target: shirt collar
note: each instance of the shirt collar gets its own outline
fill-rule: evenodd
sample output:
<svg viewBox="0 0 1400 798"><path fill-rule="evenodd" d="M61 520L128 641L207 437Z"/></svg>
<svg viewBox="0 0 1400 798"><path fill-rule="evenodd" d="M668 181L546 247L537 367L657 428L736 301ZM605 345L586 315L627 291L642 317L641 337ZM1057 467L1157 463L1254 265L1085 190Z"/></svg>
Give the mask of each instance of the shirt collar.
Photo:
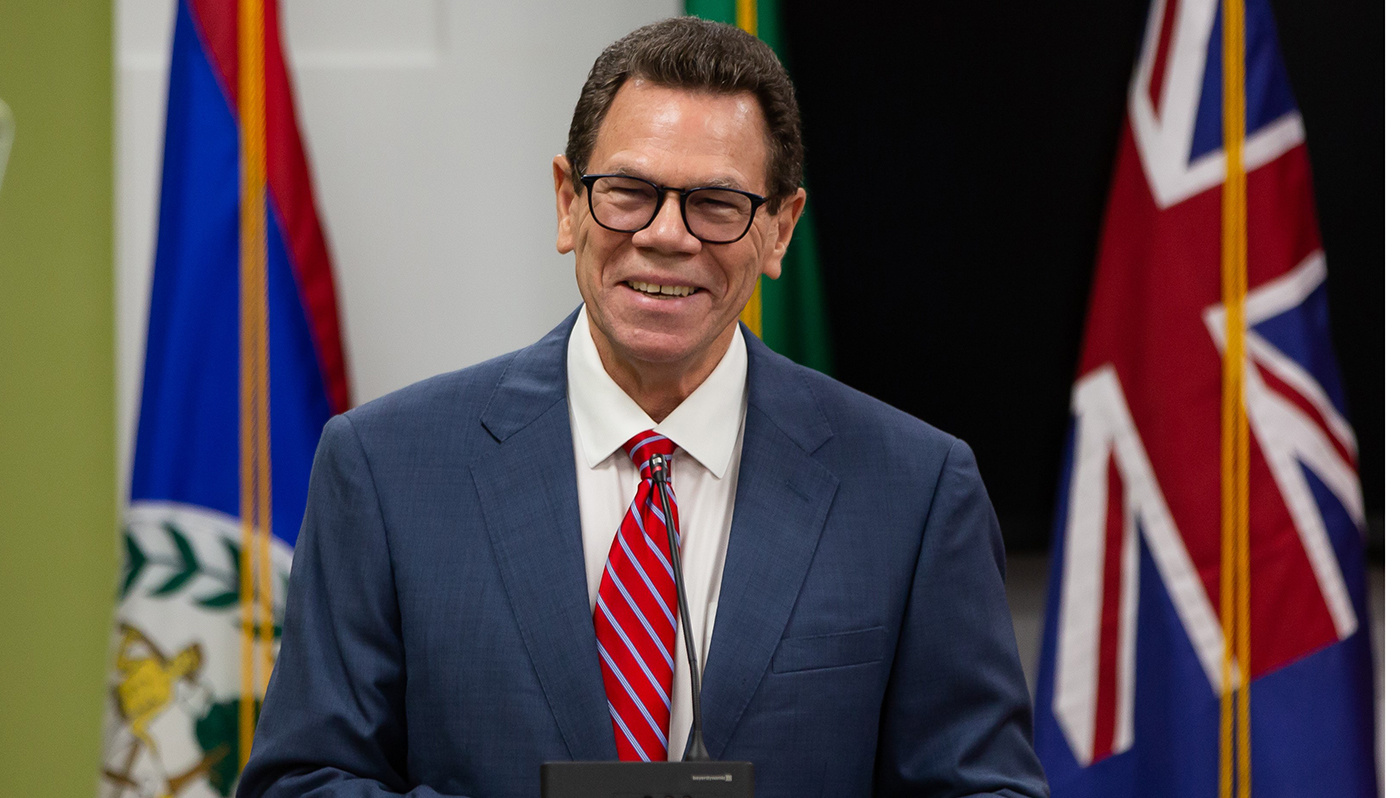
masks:
<svg viewBox="0 0 1400 798"><path fill-rule="evenodd" d="M639 432L650 429L666 436L718 478L723 478L729 466L744 414L748 359L746 345L737 326L727 352L706 380L658 425L617 384L605 370L590 333L586 308L580 311L568 341L567 360L568 402L588 467L595 468Z"/></svg>

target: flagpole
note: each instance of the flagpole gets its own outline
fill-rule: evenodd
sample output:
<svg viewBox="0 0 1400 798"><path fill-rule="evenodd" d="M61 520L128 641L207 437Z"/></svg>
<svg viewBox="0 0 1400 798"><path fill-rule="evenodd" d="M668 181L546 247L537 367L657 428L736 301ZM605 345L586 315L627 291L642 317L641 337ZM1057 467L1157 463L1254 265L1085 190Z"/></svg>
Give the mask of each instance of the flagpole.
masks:
<svg viewBox="0 0 1400 798"><path fill-rule="evenodd" d="M267 161L266 130L266 48L267 0L257 0L257 18L255 49L256 94L254 111L256 148L260 175L256 205L259 284L255 287L258 313L254 331L258 339L255 351L256 386L257 450L258 588L257 604L260 612L259 624L261 657L254 693L258 697L265 695L274 663L271 546L272 509L271 504L270 350L266 212L266 183ZM272 24L276 24L275 5Z"/></svg>
<svg viewBox="0 0 1400 798"><path fill-rule="evenodd" d="M1251 797L1250 691L1250 607L1249 482L1250 439L1246 395L1246 299L1248 287L1247 266L1247 175L1243 162L1245 131L1245 0L1222 0L1222 130L1226 164L1222 195L1221 286L1226 319L1224 357L1222 367L1221 492L1221 564L1220 587L1221 620L1224 637L1220 715L1220 798Z"/></svg>
<svg viewBox="0 0 1400 798"><path fill-rule="evenodd" d="M265 37L264 0L239 0L239 108L242 181L240 204L240 443L242 549L240 595L242 612L241 685L239 708L239 771L249 761L254 727L258 664L255 613L261 603L261 621L264 650L263 685L270 670L270 591L260 589L255 577L265 585L271 584L267 565L270 494L269 409L267 385L268 368L266 214Z"/></svg>
<svg viewBox="0 0 1400 798"><path fill-rule="evenodd" d="M757 337L762 338L762 278L760 274L756 279L753 293L741 312L740 319ZM736 26L752 35L757 36L757 0L735 0L735 14Z"/></svg>

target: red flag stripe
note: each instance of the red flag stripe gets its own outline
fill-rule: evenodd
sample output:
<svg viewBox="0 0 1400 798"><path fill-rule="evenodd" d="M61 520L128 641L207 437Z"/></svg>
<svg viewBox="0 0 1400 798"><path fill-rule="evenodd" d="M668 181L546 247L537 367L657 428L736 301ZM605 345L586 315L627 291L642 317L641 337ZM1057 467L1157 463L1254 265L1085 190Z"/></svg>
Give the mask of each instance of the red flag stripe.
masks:
<svg viewBox="0 0 1400 798"><path fill-rule="evenodd" d="M1110 451L1107 471L1108 491L1105 528L1103 568L1103 603L1098 662L1098 686L1093 760L1097 761L1112 755L1116 726L1118 695L1118 667L1121 582L1125 520L1123 497L1123 486L1116 459Z"/></svg>
<svg viewBox="0 0 1400 798"><path fill-rule="evenodd" d="M1357 467L1356 457L1353 451L1336 436L1322 414L1313 403L1308 400L1287 383L1280 379L1268 369L1260 367L1258 371L1268 388L1281 395L1292 405L1311 419L1341 457L1353 468Z"/></svg>
<svg viewBox="0 0 1400 798"><path fill-rule="evenodd" d="M341 413L349 408L348 377L340 330L337 298L328 249L318 214L307 161L296 116L290 78L287 72L281 41L280 17L276 0L266 0L267 36L266 76L268 181L274 211L279 215L300 295L321 369L323 384L332 413Z"/></svg>
<svg viewBox="0 0 1400 798"><path fill-rule="evenodd" d="M1166 0L1148 91L1148 95L1154 110L1160 114L1160 106L1163 80L1176 26L1178 0Z"/></svg>
<svg viewBox="0 0 1400 798"><path fill-rule="evenodd" d="M294 100L282 48L278 0L265 0L267 181L274 217L283 235L316 353L328 404L333 414L350 409L348 377L341 335L335 285L328 249L318 214L307 161L295 113ZM238 64L237 33L237 4L221 0L181 0L189 3L191 13L233 113L238 116L237 84Z"/></svg>

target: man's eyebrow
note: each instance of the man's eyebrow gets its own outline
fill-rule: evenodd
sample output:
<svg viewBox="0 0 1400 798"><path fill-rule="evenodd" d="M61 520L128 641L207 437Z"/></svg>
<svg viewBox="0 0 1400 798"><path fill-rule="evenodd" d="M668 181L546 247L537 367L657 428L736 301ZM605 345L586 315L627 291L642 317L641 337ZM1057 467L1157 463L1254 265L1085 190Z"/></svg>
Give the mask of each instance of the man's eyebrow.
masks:
<svg viewBox="0 0 1400 798"><path fill-rule="evenodd" d="M679 188L723 188L744 191L748 191L737 180L727 177L722 177L690 186L683 186ZM613 169L610 173L625 176L643 179L658 185L663 183L637 170L624 166L620 166Z"/></svg>
<svg viewBox="0 0 1400 798"><path fill-rule="evenodd" d="M739 182L730 178L719 178L705 184L706 187L727 188L741 191L746 190Z"/></svg>

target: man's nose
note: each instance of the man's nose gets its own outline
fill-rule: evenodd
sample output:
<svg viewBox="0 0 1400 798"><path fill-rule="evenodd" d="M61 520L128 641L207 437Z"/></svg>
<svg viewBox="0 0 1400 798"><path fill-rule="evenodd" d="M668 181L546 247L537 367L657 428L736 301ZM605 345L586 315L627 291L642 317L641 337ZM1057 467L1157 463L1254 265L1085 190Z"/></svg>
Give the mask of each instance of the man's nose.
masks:
<svg viewBox="0 0 1400 798"><path fill-rule="evenodd" d="M650 225L634 234L634 245L641 247L647 247L661 250L694 253L700 251L702 244L686 227L682 211L680 197L677 192L668 191L663 201L661 209Z"/></svg>

